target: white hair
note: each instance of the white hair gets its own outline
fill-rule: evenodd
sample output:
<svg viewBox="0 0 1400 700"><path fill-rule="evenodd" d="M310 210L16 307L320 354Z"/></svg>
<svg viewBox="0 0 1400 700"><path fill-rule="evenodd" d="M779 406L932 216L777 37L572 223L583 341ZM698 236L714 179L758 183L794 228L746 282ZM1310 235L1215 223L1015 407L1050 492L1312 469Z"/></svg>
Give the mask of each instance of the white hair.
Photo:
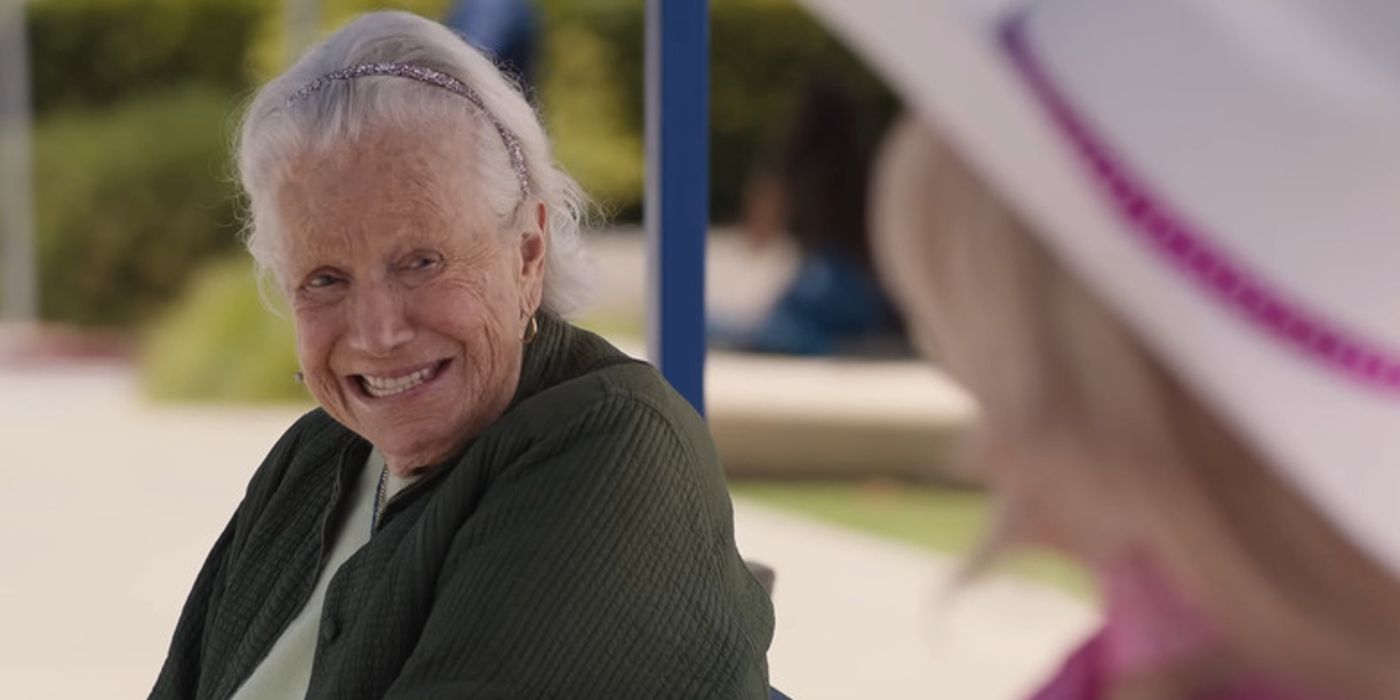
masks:
<svg viewBox="0 0 1400 700"><path fill-rule="evenodd" d="M520 206L521 191L505 145L491 121L492 117L518 136L529 178L530 195L547 206L546 251L542 309L565 317L582 309L592 288L591 270L579 233L589 208L588 199L576 182L552 161L548 138L533 108L489 59L443 25L406 12L390 11L363 14L306 53L296 64L260 89L245 114L236 147L239 175L251 207L245 240L261 274L280 275L280 235L275 214L276 191L291 159L308 150L324 150L356 139L368 126L390 125L411 128L430 122L470 119L475 137L477 189L482 205L494 216L503 235L510 234L514 216L534 207ZM317 78L355 65L382 62L413 64L449 74L474 89L490 116L447 89L396 76L372 76L333 81L287 105L289 96Z"/></svg>

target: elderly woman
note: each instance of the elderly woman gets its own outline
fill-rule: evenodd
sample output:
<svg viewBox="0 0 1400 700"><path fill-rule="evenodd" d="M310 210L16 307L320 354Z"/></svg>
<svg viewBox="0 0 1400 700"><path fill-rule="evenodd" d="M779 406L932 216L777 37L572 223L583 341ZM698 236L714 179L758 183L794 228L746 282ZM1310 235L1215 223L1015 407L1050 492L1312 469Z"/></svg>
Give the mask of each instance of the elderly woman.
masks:
<svg viewBox="0 0 1400 700"><path fill-rule="evenodd" d="M305 384L321 406L289 428L254 475L244 499L210 553L184 608L152 698L766 698L766 655L773 624L771 604L736 552L730 504L714 448L702 421L653 369L560 319L577 305L584 283L579 242L580 191L552 162L545 135L530 107L486 58L436 23L403 13L377 13L354 20L258 93L242 127L238 161L252 210L249 250L291 306Z"/></svg>
<svg viewBox="0 0 1400 700"><path fill-rule="evenodd" d="M1395 236L1395 194L1400 178L1400 56L1371 29L1400 26L1400 4L1330 0L1324 3L1208 3L1189 1L1042 0L1010 15L974 11L964 0L921 0L878 11L822 0L823 8L880 63L929 122L909 119L888 138L875 183L876 255L924 348L978 398L983 416L973 458L1000 501L1002 515L988 549L1018 544L1053 548L1081 563L1100 583L1105 625L1071 656L1035 700L1391 700L1400 696L1400 332L1400 237Z"/></svg>

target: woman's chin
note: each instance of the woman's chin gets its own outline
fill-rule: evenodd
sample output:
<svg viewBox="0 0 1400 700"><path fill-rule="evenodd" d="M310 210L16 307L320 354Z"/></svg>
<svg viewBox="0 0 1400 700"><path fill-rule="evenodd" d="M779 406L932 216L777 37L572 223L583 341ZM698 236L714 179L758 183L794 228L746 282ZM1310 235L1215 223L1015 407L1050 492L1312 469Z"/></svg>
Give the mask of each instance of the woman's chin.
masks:
<svg viewBox="0 0 1400 700"><path fill-rule="evenodd" d="M390 472L399 477L409 476L425 467L441 461L446 458L448 449L423 438L414 439L401 436L385 437L381 439L366 434L365 438L384 456L386 465Z"/></svg>

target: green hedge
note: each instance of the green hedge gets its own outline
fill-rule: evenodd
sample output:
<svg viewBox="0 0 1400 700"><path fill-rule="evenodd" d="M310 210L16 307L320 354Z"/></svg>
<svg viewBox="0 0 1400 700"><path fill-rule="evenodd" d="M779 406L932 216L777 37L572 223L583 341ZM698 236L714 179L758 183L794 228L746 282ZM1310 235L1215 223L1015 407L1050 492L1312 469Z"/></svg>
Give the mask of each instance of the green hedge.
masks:
<svg viewBox="0 0 1400 700"><path fill-rule="evenodd" d="M285 65L286 0L34 0L27 11L35 110L39 115L51 110L108 106L134 96L179 84L196 83L230 93L245 91L278 73ZM431 17L441 16L449 0L319 0L322 32L338 27L355 14L374 9L403 9Z"/></svg>
<svg viewBox="0 0 1400 700"><path fill-rule="evenodd" d="M42 0L30 3L27 13L30 42L33 96L36 112L111 105L127 98L185 83L197 83L225 92L233 93L250 86L249 48L277 2L273 0Z"/></svg>
<svg viewBox="0 0 1400 700"><path fill-rule="evenodd" d="M298 370L293 329L287 316L270 311L260 299L250 260L244 254L222 259L204 267L190 284L189 291L152 326L145 337L141 359L143 388L150 397L161 399L231 401L310 401L303 387L292 376Z"/></svg>
<svg viewBox="0 0 1400 700"><path fill-rule="evenodd" d="M92 326L127 326L148 319L160 305L172 298L202 259L237 246L236 190L229 176L226 126L236 106L230 97L203 89L190 89L133 100L111 110L53 113L36 127L34 144L36 212L42 318Z"/></svg>

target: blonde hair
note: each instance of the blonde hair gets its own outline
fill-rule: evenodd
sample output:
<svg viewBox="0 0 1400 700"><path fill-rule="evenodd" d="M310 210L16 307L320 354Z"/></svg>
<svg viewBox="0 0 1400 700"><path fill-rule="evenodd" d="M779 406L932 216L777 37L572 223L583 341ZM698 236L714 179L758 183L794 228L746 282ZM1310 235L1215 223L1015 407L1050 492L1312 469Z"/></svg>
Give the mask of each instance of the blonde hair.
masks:
<svg viewBox="0 0 1400 700"><path fill-rule="evenodd" d="M445 89L394 76L374 76L337 81L288 105L288 97L319 77L354 65L384 62L407 63L443 72L472 87L489 113L518 137L529 178L529 195L544 202L547 210L545 271L542 304L544 310L561 315L574 314L586 304L592 288L591 270L581 240L581 226L589 212L589 200L573 179L552 161L549 140L535 112L519 91L484 55L441 24L406 12L390 11L363 14L313 48L286 72L261 87L246 112L236 147L238 170L251 207L245 241L261 272L278 274L281 250L274 205L289 161L307 150L324 150L353 141L369 127L388 125L412 129L428 124L470 125L475 134L477 187L473 191L481 206L495 217L504 237L514 217L531 208L519 206L520 187L505 146L488 117L465 99Z"/></svg>
<svg viewBox="0 0 1400 700"><path fill-rule="evenodd" d="M1043 248L1025 224L928 129L908 119L896 126L881 153L872 192L875 259L922 345L979 399L984 414L973 457L1000 499L1003 514L995 544L1034 543L1059 548L1095 568L1141 552L1221 632L1242 668L1356 697L1400 697L1400 583L1353 546L1169 372L1114 314ZM1132 694L1172 697L1210 672L1204 668L1179 668Z"/></svg>

